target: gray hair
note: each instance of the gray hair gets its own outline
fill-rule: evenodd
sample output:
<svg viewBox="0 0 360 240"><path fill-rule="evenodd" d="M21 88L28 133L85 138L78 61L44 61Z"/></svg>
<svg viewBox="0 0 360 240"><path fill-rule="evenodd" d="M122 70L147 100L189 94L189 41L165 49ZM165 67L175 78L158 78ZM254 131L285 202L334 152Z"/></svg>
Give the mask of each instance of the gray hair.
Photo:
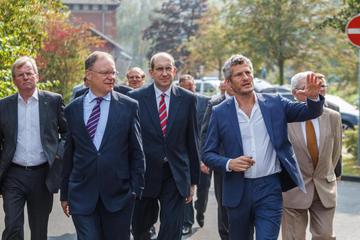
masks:
<svg viewBox="0 0 360 240"><path fill-rule="evenodd" d="M114 61L114 59L112 55L106 52L99 51L95 51L89 55L85 61L85 70L87 70L91 68L99 58L107 58L113 61Z"/></svg>
<svg viewBox="0 0 360 240"><path fill-rule="evenodd" d="M192 76L189 74L184 74L182 75L181 75L179 79L179 83L181 83L187 80L193 81L194 82L195 81L193 77L194 76Z"/></svg>
<svg viewBox="0 0 360 240"><path fill-rule="evenodd" d="M151 57L150 62L150 69L154 69L154 63L157 58L161 56L164 57L168 58L171 62L172 65L175 66L175 61L173 57L173 56L166 52L160 52L155 54Z"/></svg>
<svg viewBox="0 0 360 240"><path fill-rule="evenodd" d="M24 56L17 59L12 66L11 73L12 71L12 77L15 78L15 70L20 68L24 65L29 62L32 66L33 69L36 74L38 74L38 69L35 61L32 57L26 56Z"/></svg>
<svg viewBox="0 0 360 240"><path fill-rule="evenodd" d="M303 71L305 72L300 72L294 75L291 79L291 89L292 91L299 88L300 82L299 84L300 80L308 78L307 77L307 75L313 73L310 71Z"/></svg>
<svg viewBox="0 0 360 240"><path fill-rule="evenodd" d="M222 69L225 79L230 79L232 74L231 69L232 66L237 65L241 65L245 63L245 64L249 65L251 71L253 72L253 66L251 60L246 57L240 54L238 54L231 56L224 64L223 69Z"/></svg>
<svg viewBox="0 0 360 240"><path fill-rule="evenodd" d="M145 73L141 68L137 67L133 67L131 68L127 71L126 76L128 79L128 74L132 71L138 72L141 76L143 78L145 78Z"/></svg>

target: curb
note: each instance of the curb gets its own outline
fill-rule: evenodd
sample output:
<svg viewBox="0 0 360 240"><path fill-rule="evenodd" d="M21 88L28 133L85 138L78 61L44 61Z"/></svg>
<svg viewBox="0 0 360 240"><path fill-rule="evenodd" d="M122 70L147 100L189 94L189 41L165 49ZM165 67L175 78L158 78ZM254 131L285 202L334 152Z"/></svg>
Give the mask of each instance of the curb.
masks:
<svg viewBox="0 0 360 240"><path fill-rule="evenodd" d="M341 180L346 181L360 182L360 177L358 176L341 176Z"/></svg>

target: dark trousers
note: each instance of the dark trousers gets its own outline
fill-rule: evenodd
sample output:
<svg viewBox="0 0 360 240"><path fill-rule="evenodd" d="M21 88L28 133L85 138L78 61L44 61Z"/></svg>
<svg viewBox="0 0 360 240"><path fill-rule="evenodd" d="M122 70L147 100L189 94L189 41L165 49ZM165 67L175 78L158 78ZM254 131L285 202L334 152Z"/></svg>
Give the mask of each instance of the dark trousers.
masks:
<svg viewBox="0 0 360 240"><path fill-rule="evenodd" d="M252 240L254 235L254 226L256 230L256 240L277 240L279 233L282 214L282 191L278 174L274 174L269 176L253 179L244 179L244 191L240 202L238 206L233 208L228 208L229 222L229 232L230 240Z"/></svg>
<svg viewBox="0 0 360 240"><path fill-rule="evenodd" d="M105 207L101 199L99 199L96 208L94 212L88 215L71 215L76 229L78 240L130 240L130 229L131 217L133 209L134 204L134 200L130 200L128 204L122 209L118 211L114 212L109 212Z"/></svg>
<svg viewBox="0 0 360 240"><path fill-rule="evenodd" d="M53 195L48 190L45 183L46 177L48 170L48 166L42 167L34 170L26 169L11 166L4 177L1 188L3 199L3 206L5 214L5 229L2 235L2 240L8 240L13 239L20 240L24 240L24 231L23 227L24 223L24 207L26 202L32 240L47 240L47 232L49 215L52 209L53 199Z"/></svg>
<svg viewBox="0 0 360 240"><path fill-rule="evenodd" d="M210 189L211 181L211 171L210 174L205 174L201 172L200 174L199 183L197 187L197 199L195 202L194 206L196 210L197 214L201 214L202 215L205 213L208 201L209 187ZM193 202L192 202L185 205L184 220L184 224L185 226L189 226L191 227L194 223L194 213Z"/></svg>
<svg viewBox="0 0 360 240"><path fill-rule="evenodd" d="M213 171L214 179L214 185L215 195L217 202L218 206L217 210L218 228L218 232L221 239L222 240L228 240L229 238L229 230L228 215L227 210L222 204L222 198L223 178L223 174L219 172L215 171Z"/></svg>
<svg viewBox="0 0 360 240"><path fill-rule="evenodd" d="M149 240L150 238L149 229L156 223L159 212L159 204L160 206L160 229L158 235L157 240L181 240L181 232L183 224L184 214L185 198L178 192L176 184L171 174L168 164L166 162L164 170L165 172L162 183L161 190L158 196L154 198L144 197L140 200L137 200L135 204L132 226L132 232L135 240Z"/></svg>

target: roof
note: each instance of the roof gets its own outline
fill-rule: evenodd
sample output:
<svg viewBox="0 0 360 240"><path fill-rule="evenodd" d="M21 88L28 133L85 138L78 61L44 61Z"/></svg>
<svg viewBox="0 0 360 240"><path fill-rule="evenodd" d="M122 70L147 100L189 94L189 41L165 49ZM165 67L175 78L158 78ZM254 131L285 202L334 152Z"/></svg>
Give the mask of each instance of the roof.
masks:
<svg viewBox="0 0 360 240"><path fill-rule="evenodd" d="M129 54L127 54L123 48L114 40L106 35L99 31L94 28L90 28L91 31L96 35L97 35L108 42L120 51L120 54L125 58L129 60L133 59L132 58Z"/></svg>
<svg viewBox="0 0 360 240"><path fill-rule="evenodd" d="M122 0L63 0L63 3L66 4L93 4L110 5L119 5L121 1Z"/></svg>

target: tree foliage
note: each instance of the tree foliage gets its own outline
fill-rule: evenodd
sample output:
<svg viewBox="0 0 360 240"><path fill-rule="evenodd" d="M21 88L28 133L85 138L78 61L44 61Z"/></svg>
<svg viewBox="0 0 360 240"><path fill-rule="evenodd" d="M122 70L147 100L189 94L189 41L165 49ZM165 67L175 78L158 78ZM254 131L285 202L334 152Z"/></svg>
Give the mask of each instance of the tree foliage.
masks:
<svg viewBox="0 0 360 240"><path fill-rule="evenodd" d="M75 84L83 81L84 71L84 60L90 52L90 48L102 46L104 42L98 38L91 35L90 29L91 25L83 23L80 23L75 25L69 21L69 12L52 12L47 15L47 20L45 25L45 29L47 36L44 40L41 48L37 55L37 60L40 76L40 80L53 81L59 81L60 84L53 89L52 90L62 94L67 98L70 91L69 91Z"/></svg>
<svg viewBox="0 0 360 240"><path fill-rule="evenodd" d="M176 60L178 60L178 65L182 65L184 57L188 56L190 51L182 44L187 40L196 35L199 27L198 21L207 10L207 0L184 0L180 1L176 0L169 0L162 4L161 9L156 9L153 16L150 18L151 22L150 26L144 30L143 39L150 40L152 45L148 53L148 57L159 51L166 51L173 55Z"/></svg>
<svg viewBox="0 0 360 240"><path fill-rule="evenodd" d="M233 54L237 44L229 38L229 32L219 9L212 7L199 22L200 27L198 33L194 36L190 37L189 41L184 44L190 53L186 61L186 70L189 72L198 72L200 67L204 67L204 72L207 73L217 70L219 79L222 79L222 67L224 62L229 55Z"/></svg>
<svg viewBox="0 0 360 240"><path fill-rule="evenodd" d="M233 36L245 51L249 52L249 56L253 59L264 62L268 66L273 64L276 65L279 71L279 83L284 84L284 76L285 62L298 56L300 52L308 50L308 41L311 37L313 23L317 21L318 17L326 8L321 0L317 1L311 0L307 1L289 0L277 0L273 1L259 0L238 0L227 3L228 23L232 28Z"/></svg>

